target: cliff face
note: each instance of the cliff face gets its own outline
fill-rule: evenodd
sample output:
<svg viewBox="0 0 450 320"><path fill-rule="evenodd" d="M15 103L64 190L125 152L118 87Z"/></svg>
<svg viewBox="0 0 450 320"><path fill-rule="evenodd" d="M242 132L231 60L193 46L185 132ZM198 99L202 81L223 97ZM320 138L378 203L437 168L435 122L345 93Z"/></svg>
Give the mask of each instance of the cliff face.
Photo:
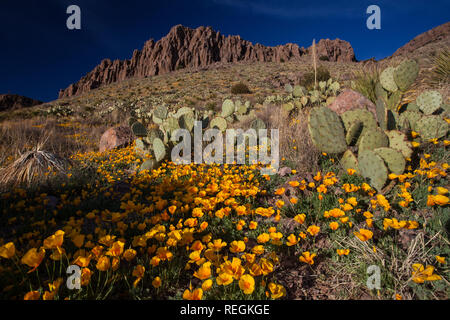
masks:
<svg viewBox="0 0 450 320"><path fill-rule="evenodd" d="M256 62L278 62L296 59L310 51L291 43L274 47L267 47L244 40L239 36L225 36L215 31L210 27L201 27L193 29L178 25L173 27L167 35L158 41L150 40L146 42L142 50L135 50L131 59L122 61L105 59L89 73L78 81L59 93L59 98L68 97L82 93L101 86L132 77L143 77L167 73L182 68L201 68L217 62L229 63L241 61ZM349 43L340 39L332 40L327 39L318 41L317 46L318 57L327 56L329 61L345 62L350 61L356 61L353 49Z"/></svg>
<svg viewBox="0 0 450 320"><path fill-rule="evenodd" d="M0 111L19 109L21 108L34 106L35 105L42 104L42 102L37 100L36 100L26 97L14 94L1 94L0 97Z"/></svg>

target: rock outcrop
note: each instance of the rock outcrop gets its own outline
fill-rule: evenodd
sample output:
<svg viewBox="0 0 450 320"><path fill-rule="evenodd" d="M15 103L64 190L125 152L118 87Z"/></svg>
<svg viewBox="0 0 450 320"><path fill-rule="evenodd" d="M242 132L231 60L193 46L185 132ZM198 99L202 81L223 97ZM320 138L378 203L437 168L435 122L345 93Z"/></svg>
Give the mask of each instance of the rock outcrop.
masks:
<svg viewBox="0 0 450 320"><path fill-rule="evenodd" d="M394 57L397 56L412 52L428 44L435 42L440 41L450 36L450 22L446 22L448 23L443 24L432 29L417 36L406 44L397 50L393 55Z"/></svg>
<svg viewBox="0 0 450 320"><path fill-rule="evenodd" d="M167 35L158 41L150 40L146 42L142 50L135 50L131 59L122 61L105 59L90 72L78 81L59 93L59 98L68 97L82 93L101 86L133 77L144 77L167 73L183 68L203 68L214 63L230 63L242 61L255 62L279 62L297 59L311 51L292 43L273 47L269 47L243 40L240 36L225 36L209 27L199 27L195 29L188 28L181 25L173 27ZM347 42L339 39L333 40L325 39L317 43L318 57L326 56L329 61L356 61L352 46Z"/></svg>
<svg viewBox="0 0 450 320"><path fill-rule="evenodd" d="M133 141L133 135L129 127L119 126L111 128L104 132L100 140L99 147L99 151L102 152L109 150L127 145Z"/></svg>
<svg viewBox="0 0 450 320"><path fill-rule="evenodd" d="M15 94L0 94L0 112L2 111L9 110L13 110L28 107L33 107L31 106L42 104L42 102L37 100Z"/></svg>

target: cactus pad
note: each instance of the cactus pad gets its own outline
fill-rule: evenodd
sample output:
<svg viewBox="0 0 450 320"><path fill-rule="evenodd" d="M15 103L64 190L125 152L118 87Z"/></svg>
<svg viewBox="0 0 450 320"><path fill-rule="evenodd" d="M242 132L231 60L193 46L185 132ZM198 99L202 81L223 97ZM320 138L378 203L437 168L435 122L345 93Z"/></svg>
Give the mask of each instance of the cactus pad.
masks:
<svg viewBox="0 0 450 320"><path fill-rule="evenodd" d="M370 180L370 185L373 186L376 190L381 191L388 178L388 171L384 162L382 158L378 154L371 150L364 150L359 154L358 158L359 168L362 176Z"/></svg>
<svg viewBox="0 0 450 320"><path fill-rule="evenodd" d="M348 145L354 145L354 144L358 139L362 131L363 127L363 122L359 121L357 121L353 123L347 132L346 137L347 146Z"/></svg>
<svg viewBox="0 0 450 320"><path fill-rule="evenodd" d="M360 142L361 138L367 131L374 130L378 127L374 115L370 111L363 109L354 109L344 112L341 116L342 120L344 124L346 130L349 131L351 126L354 122L360 121L363 122L363 129L358 139L358 143Z"/></svg>
<svg viewBox="0 0 450 320"><path fill-rule="evenodd" d="M215 117L210 123L210 127L213 128L217 128L221 131L223 132L224 131L227 129L227 123L225 119L221 117Z"/></svg>
<svg viewBox="0 0 450 320"><path fill-rule="evenodd" d="M420 110L419 106L414 102L412 102L407 105L406 111L419 112Z"/></svg>
<svg viewBox="0 0 450 320"><path fill-rule="evenodd" d="M405 170L406 162L404 157L401 152L391 148L376 148L378 149L374 149L374 150L385 162L388 166L389 170L393 173L398 175L403 174L404 170Z"/></svg>
<svg viewBox="0 0 450 320"><path fill-rule="evenodd" d="M377 98L380 98L384 100L382 101L387 101L388 96L386 91L378 81L375 86L375 93Z"/></svg>
<svg viewBox="0 0 450 320"><path fill-rule="evenodd" d="M399 131L395 130L393 130L386 132L387 137L388 135L389 141L389 147L396 150L400 151L405 158L411 158L413 152L411 143L407 140L407 138L405 134Z"/></svg>
<svg viewBox="0 0 450 320"><path fill-rule="evenodd" d="M243 104L242 106L242 104L238 106L236 110L237 114L242 115L246 114L247 113L249 106L248 108L247 104Z"/></svg>
<svg viewBox="0 0 450 320"><path fill-rule="evenodd" d="M417 77L419 73L419 67L417 63L413 60L405 60L399 65L395 68L394 75L394 79L397 85L400 90L405 91L413 84Z"/></svg>
<svg viewBox="0 0 450 320"><path fill-rule="evenodd" d="M134 135L138 137L143 137L147 136L147 130L145 126L141 123L139 122L135 122L131 127L131 129Z"/></svg>
<svg viewBox="0 0 450 320"><path fill-rule="evenodd" d="M306 95L306 93L307 93L305 88L301 86L297 85L295 86L294 86L292 94L293 94L293 96L298 98Z"/></svg>
<svg viewBox="0 0 450 320"><path fill-rule="evenodd" d="M416 122L422 118L422 114L419 112L409 111L407 110L400 114L399 118L399 122L400 128L405 129L409 127L409 129L416 131Z"/></svg>
<svg viewBox="0 0 450 320"><path fill-rule="evenodd" d="M179 124L176 118L172 117L169 117L165 122L164 126L169 133L171 134L176 130L180 128Z"/></svg>
<svg viewBox="0 0 450 320"><path fill-rule="evenodd" d="M448 123L439 116L435 116L431 115L432 116L424 116L419 120L417 121L416 126L416 130L424 140L437 139L444 137L448 131Z"/></svg>
<svg viewBox="0 0 450 320"><path fill-rule="evenodd" d="M287 112L289 112L293 110L294 108L294 104L291 102L289 102L284 104L283 103L282 108Z"/></svg>
<svg viewBox="0 0 450 320"><path fill-rule="evenodd" d="M442 95L437 91L426 91L417 97L416 102L422 112L427 115L430 115L440 108L440 107L442 103Z"/></svg>
<svg viewBox="0 0 450 320"><path fill-rule="evenodd" d="M394 79L394 73L395 69L392 67L387 67L380 75L380 83L384 89L390 92L395 92L399 89Z"/></svg>
<svg viewBox="0 0 450 320"><path fill-rule="evenodd" d="M184 129L191 131L193 130L195 119L194 120L194 115L189 113L186 113L179 118L179 126Z"/></svg>
<svg viewBox="0 0 450 320"><path fill-rule="evenodd" d="M235 110L235 106L232 100L231 99L227 99L223 101L222 108L221 117L225 118L232 115L233 114Z"/></svg>
<svg viewBox="0 0 450 320"><path fill-rule="evenodd" d="M358 161L356 157L352 151L351 150L347 150L343 155L340 161L340 163L344 170L353 169L359 174L359 170Z"/></svg>
<svg viewBox="0 0 450 320"><path fill-rule="evenodd" d="M155 108L154 112L154 116L159 119L164 120L166 119L168 114L168 110L167 107L163 106L159 106Z"/></svg>
<svg viewBox="0 0 450 320"><path fill-rule="evenodd" d="M386 111L385 104L382 98L378 97L376 103L376 110L378 122L380 126L383 130L387 130Z"/></svg>
<svg viewBox="0 0 450 320"><path fill-rule="evenodd" d="M347 148L344 129L339 116L332 110L326 107L316 107L310 110L308 118L308 127L311 138L316 147L323 152L330 153L339 153L344 152Z"/></svg>
<svg viewBox="0 0 450 320"><path fill-rule="evenodd" d="M154 159L149 159L142 163L142 164L139 169L139 172L141 172L145 170L147 170L151 171L157 168L158 164L156 160Z"/></svg>
<svg viewBox="0 0 450 320"><path fill-rule="evenodd" d="M181 117L186 114L191 114L193 118L194 117L194 113L192 109L188 107L182 107L176 112L177 113L173 116L178 119Z"/></svg>
<svg viewBox="0 0 450 320"><path fill-rule="evenodd" d="M388 147L389 143L389 140L387 136L382 130L378 128L379 129L373 130L369 130L365 132L362 136L358 146L358 150L359 154L364 151L367 150L375 150L373 149L384 147Z"/></svg>
<svg viewBox="0 0 450 320"><path fill-rule="evenodd" d="M163 160L165 158L166 154L166 148L162 140L158 138L155 138L153 141L153 149L155 156L156 161L159 162Z"/></svg>
<svg viewBox="0 0 450 320"><path fill-rule="evenodd" d="M253 120L250 126L250 127L258 132L258 130L265 129L266 129L266 126L265 122L261 119L259 118L257 118Z"/></svg>
<svg viewBox="0 0 450 320"><path fill-rule="evenodd" d="M152 121L156 124L162 124L163 120L155 116L155 114L153 114Z"/></svg>

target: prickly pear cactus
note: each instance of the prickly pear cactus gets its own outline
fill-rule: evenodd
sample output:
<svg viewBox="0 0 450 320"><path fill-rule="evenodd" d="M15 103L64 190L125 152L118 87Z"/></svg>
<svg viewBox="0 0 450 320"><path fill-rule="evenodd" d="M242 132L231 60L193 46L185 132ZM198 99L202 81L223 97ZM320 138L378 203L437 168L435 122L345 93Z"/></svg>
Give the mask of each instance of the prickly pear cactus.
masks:
<svg viewBox="0 0 450 320"><path fill-rule="evenodd" d="M170 117L165 121L165 125L164 126L168 132L172 135L174 131L180 128L179 124L176 118Z"/></svg>
<svg viewBox="0 0 450 320"><path fill-rule="evenodd" d="M212 128L217 128L221 131L223 132L224 131L227 129L227 121L222 117L216 117L211 121L210 126Z"/></svg>
<svg viewBox="0 0 450 320"><path fill-rule="evenodd" d="M399 65L395 68L393 76L396 84L400 90L405 91L413 84L417 77L419 73L419 67L417 63L413 60L405 60Z"/></svg>
<svg viewBox="0 0 450 320"><path fill-rule="evenodd" d="M191 131L193 130L194 125L195 121L193 113L185 113L187 114L183 114L179 119L179 126L184 129Z"/></svg>
<svg viewBox="0 0 450 320"><path fill-rule="evenodd" d="M350 127L356 122L360 121L363 122L363 127L361 132L356 143L357 144L359 143L363 135L368 131L374 130L378 127L377 122L374 116L370 111L363 109L355 109L344 112L341 117L347 132L350 131Z"/></svg>
<svg viewBox="0 0 450 320"><path fill-rule="evenodd" d="M168 114L168 110L167 107L163 106L159 106L155 108L154 112L154 116L159 119L164 120L166 119Z"/></svg>
<svg viewBox="0 0 450 320"><path fill-rule="evenodd" d="M380 83L381 82L377 82L375 86L375 94L377 98L381 98L383 101L387 101L388 97L388 93L387 92Z"/></svg>
<svg viewBox="0 0 450 320"><path fill-rule="evenodd" d="M358 160L359 168L362 176L370 180L369 184L375 188L376 190L381 191L387 180L388 176L388 170L382 158L375 152L371 150L365 150L359 153Z"/></svg>
<svg viewBox="0 0 450 320"><path fill-rule="evenodd" d="M152 120L155 124L161 124L163 123L163 119L159 118L154 114L153 113Z"/></svg>
<svg viewBox="0 0 450 320"><path fill-rule="evenodd" d="M416 102L409 102L407 106L405 111L419 112L420 110L420 109Z"/></svg>
<svg viewBox="0 0 450 320"><path fill-rule="evenodd" d="M363 129L363 122L361 121L357 121L352 124L347 132L346 137L346 141L347 145L354 145L358 139Z"/></svg>
<svg viewBox="0 0 450 320"><path fill-rule="evenodd" d="M158 162L154 159L149 159L142 163L142 164L139 169L139 172L141 172L145 170L151 171L157 168L158 164Z"/></svg>
<svg viewBox="0 0 450 320"><path fill-rule="evenodd" d="M387 129L386 112L385 103L382 98L378 97L376 103L376 111L377 117L379 124L380 128L384 130L388 130Z"/></svg>
<svg viewBox="0 0 450 320"><path fill-rule="evenodd" d="M311 138L316 147L323 152L330 153L343 153L347 148L344 129L339 116L333 111L326 107L316 107L311 109L308 118L308 127Z"/></svg>
<svg viewBox="0 0 450 320"><path fill-rule="evenodd" d="M303 87L298 85L297 84L294 88L292 93L294 97L298 98L303 96L307 94L307 90Z"/></svg>
<svg viewBox="0 0 450 320"><path fill-rule="evenodd" d="M174 117L178 119L187 114L192 115L192 117L194 117L194 113L192 109L188 107L180 107L182 108L178 109L174 116Z"/></svg>
<svg viewBox="0 0 450 320"><path fill-rule="evenodd" d="M392 67L387 67L380 75L380 83L384 89L390 92L395 92L399 89L394 79L394 75L395 69Z"/></svg>
<svg viewBox="0 0 450 320"><path fill-rule="evenodd" d="M340 163L344 170L353 169L355 170L358 175L360 173L357 159L353 152L351 150L347 150L343 155L340 161Z"/></svg>
<svg viewBox="0 0 450 320"><path fill-rule="evenodd" d="M399 127L403 129L408 129L408 128L414 131L416 131L416 122L422 118L422 114L420 112L410 111L406 111L402 112L399 117Z"/></svg>
<svg viewBox="0 0 450 320"><path fill-rule="evenodd" d="M416 130L424 140L437 139L444 137L448 131L448 123L439 116L430 115L432 116L424 116L416 122Z"/></svg>
<svg viewBox="0 0 450 320"><path fill-rule="evenodd" d="M406 164L406 161L404 157L401 152L391 148L378 148L373 150L375 152L384 160L388 167L391 172L398 175L402 174L404 172Z"/></svg>
<svg viewBox="0 0 450 320"><path fill-rule="evenodd" d="M136 122L132 124L131 129L134 135L138 137L143 137L147 136L147 130L145 126L141 123L140 122Z"/></svg>
<svg viewBox="0 0 450 320"><path fill-rule="evenodd" d="M422 112L426 115L430 115L439 109L442 103L442 95L437 91L426 91L417 97L416 102Z"/></svg>
<svg viewBox="0 0 450 320"><path fill-rule="evenodd" d="M244 115L248 112L248 108L249 108L247 104L243 104L239 105L236 109L236 113L239 115Z"/></svg>
<svg viewBox="0 0 450 320"><path fill-rule="evenodd" d="M388 147L389 143L389 140L387 135L382 130L378 128L378 129L365 132L363 136L362 136L358 146L358 150L359 154L364 151L367 150L373 150L377 148L386 147Z"/></svg>
<svg viewBox="0 0 450 320"><path fill-rule="evenodd" d="M288 84L285 85L284 88L287 93L292 93L294 89L293 89L292 85L288 83Z"/></svg>
<svg viewBox="0 0 450 320"><path fill-rule="evenodd" d="M222 110L221 117L224 118L231 116L234 112L235 110L235 106L232 100L230 99L225 99L222 105Z"/></svg>
<svg viewBox="0 0 450 320"><path fill-rule="evenodd" d="M250 126L251 126L251 128L256 130L257 134L258 132L258 130L265 129L266 129L266 125L262 119L258 118L257 118L253 120Z"/></svg>
<svg viewBox="0 0 450 320"><path fill-rule="evenodd" d="M389 147L396 150L400 151L405 158L411 158L413 152L411 143L408 141L407 136L403 133L399 131L395 130L393 130L386 132L387 137L388 135L389 141Z"/></svg>
<svg viewBox="0 0 450 320"><path fill-rule="evenodd" d="M288 112L292 111L295 107L293 103L291 102L289 102L284 104L283 103L282 108L287 112Z"/></svg>
<svg viewBox="0 0 450 320"><path fill-rule="evenodd" d="M153 149L155 156L155 160L158 162L162 161L165 158L166 154L166 148L162 140L158 138L155 138L153 141Z"/></svg>

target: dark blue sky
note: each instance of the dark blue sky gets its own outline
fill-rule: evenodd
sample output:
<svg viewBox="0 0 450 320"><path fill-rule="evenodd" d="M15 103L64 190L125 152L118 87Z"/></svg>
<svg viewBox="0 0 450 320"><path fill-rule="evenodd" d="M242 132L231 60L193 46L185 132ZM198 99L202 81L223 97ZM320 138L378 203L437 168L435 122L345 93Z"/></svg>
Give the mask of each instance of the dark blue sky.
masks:
<svg viewBox="0 0 450 320"><path fill-rule="evenodd" d="M378 59L386 57L417 35L434 27L449 21L450 1L446 0L360 0L334 1L322 0L317 2L298 0L156 0L42 0L38 1L0 0L0 93L15 93L46 101L55 100L59 90L78 80L97 65L103 58L118 59L130 58L134 49L141 49L145 41L151 38L158 40L167 33L173 25L180 24L194 28L202 25L210 26L224 34L240 35L243 39L269 46L293 42L305 47L309 46L314 38L338 38L349 41L354 49L358 60L374 57ZM72 3L81 7L82 30L69 31L66 27L66 9ZM381 9L381 30L367 30L366 25L366 7L376 3Z"/></svg>

